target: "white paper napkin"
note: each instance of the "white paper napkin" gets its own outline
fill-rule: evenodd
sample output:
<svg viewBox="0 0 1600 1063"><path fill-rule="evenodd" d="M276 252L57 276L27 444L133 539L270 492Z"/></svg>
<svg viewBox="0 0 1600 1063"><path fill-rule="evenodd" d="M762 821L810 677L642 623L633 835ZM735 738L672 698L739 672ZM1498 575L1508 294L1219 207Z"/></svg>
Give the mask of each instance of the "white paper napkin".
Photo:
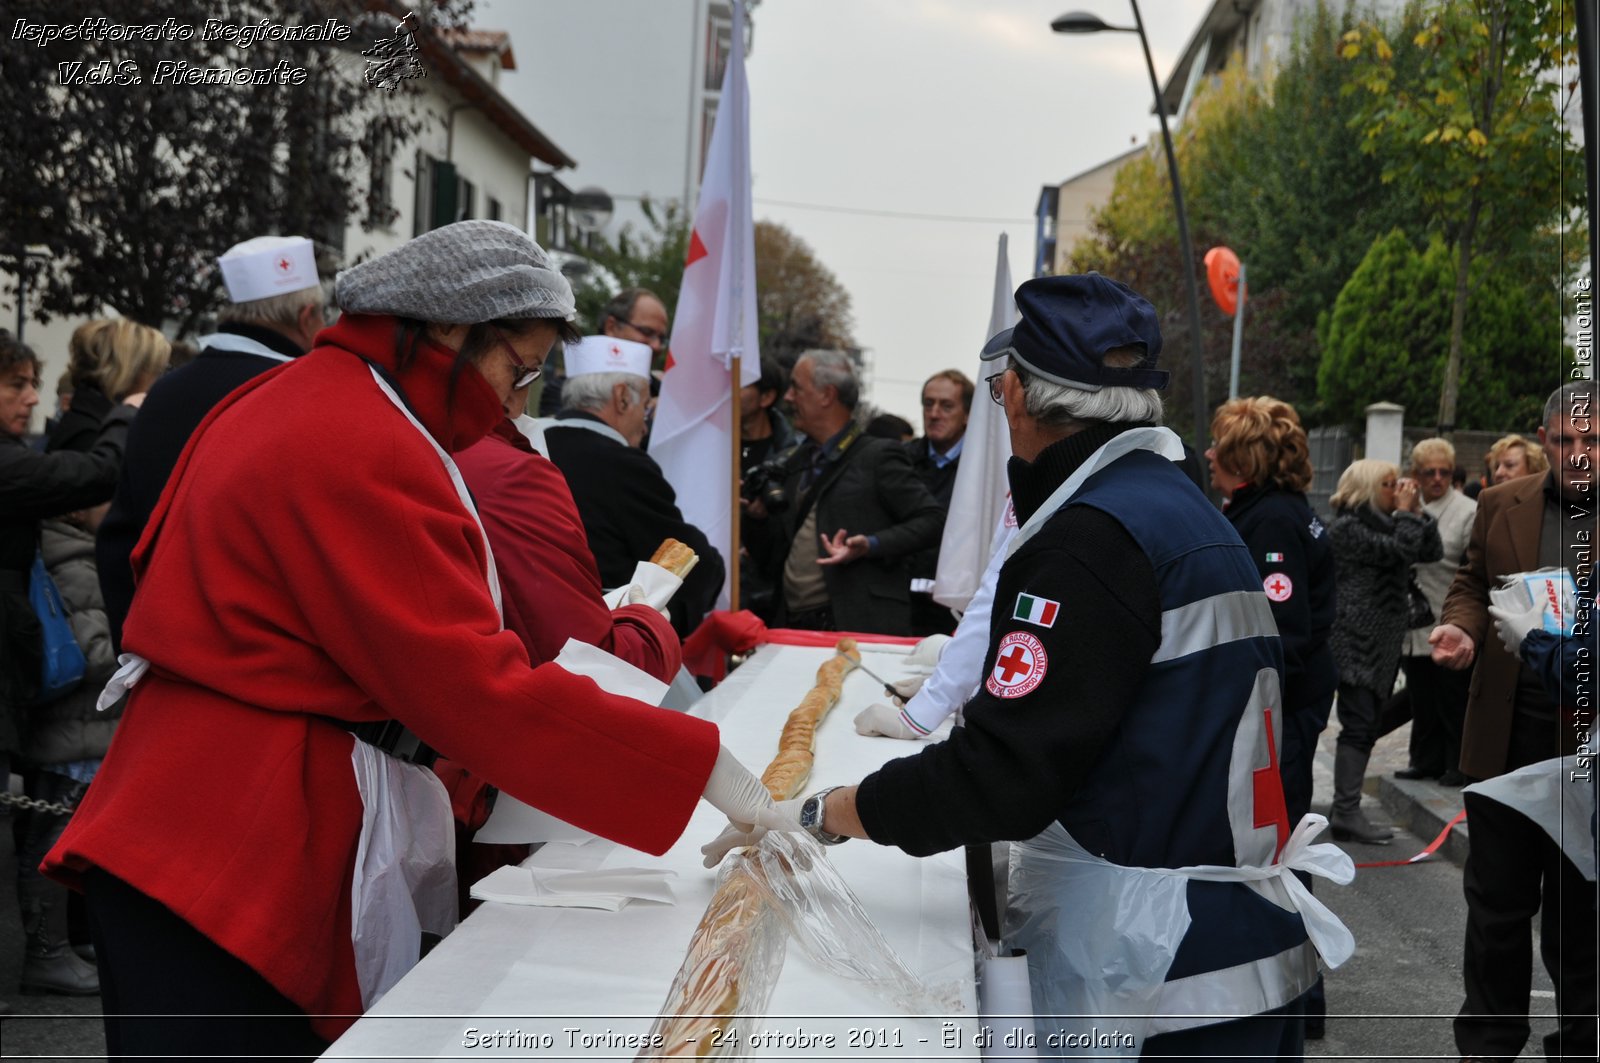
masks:
<svg viewBox="0 0 1600 1063"><path fill-rule="evenodd" d="M581 871L506 866L498 868L472 887L470 896L480 900L523 905L590 908L615 912L635 900L671 905L677 902L668 880L677 877L674 871L663 869L621 868Z"/></svg>
<svg viewBox="0 0 1600 1063"><path fill-rule="evenodd" d="M604 594L604 601L612 611L628 603L628 591L631 586L637 586L643 591L645 598L644 603L659 610L665 608L682 583L681 579L664 568L647 561L639 561L630 582Z"/></svg>

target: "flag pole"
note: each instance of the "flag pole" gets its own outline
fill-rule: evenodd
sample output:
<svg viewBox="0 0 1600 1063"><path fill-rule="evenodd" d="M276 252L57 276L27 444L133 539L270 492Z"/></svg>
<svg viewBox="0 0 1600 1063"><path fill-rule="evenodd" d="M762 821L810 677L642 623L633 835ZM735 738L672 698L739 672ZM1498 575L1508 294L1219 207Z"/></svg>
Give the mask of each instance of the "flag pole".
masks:
<svg viewBox="0 0 1600 1063"><path fill-rule="evenodd" d="M741 494L742 479L741 416L741 356L736 350L731 359L730 431L731 449L731 471L732 479L731 502L729 577L729 607L732 612L740 609Z"/></svg>

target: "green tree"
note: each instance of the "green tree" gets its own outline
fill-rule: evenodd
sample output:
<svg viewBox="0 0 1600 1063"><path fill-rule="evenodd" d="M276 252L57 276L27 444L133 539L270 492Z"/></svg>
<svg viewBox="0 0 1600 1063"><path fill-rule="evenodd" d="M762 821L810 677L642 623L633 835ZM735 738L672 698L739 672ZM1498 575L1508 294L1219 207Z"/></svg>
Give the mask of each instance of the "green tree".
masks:
<svg viewBox="0 0 1600 1063"><path fill-rule="evenodd" d="M1330 307L1376 237L1398 226L1414 237L1423 235L1426 220L1417 196L1411 188L1383 182L1380 160L1361 150L1362 133L1351 125L1362 101L1343 90L1353 74L1338 52L1342 33L1354 26L1350 13L1338 17L1321 2L1300 25L1288 59L1272 81L1269 105L1258 109L1239 130L1237 147L1225 166L1214 166L1196 175L1197 195L1216 227L1247 262L1252 289L1283 291L1283 328L1309 337L1319 316ZM1296 376L1297 392L1308 399L1314 389L1316 358L1303 358ZM1395 56L1396 69L1406 69L1417 60L1409 44Z"/></svg>
<svg viewBox="0 0 1600 1063"><path fill-rule="evenodd" d="M1517 250L1560 221L1581 195L1581 154L1573 150L1560 116L1558 71L1574 50L1572 0L1430 0L1410 7L1396 32L1367 22L1343 35L1342 55L1353 64L1363 105L1354 122L1363 134L1363 149L1383 161L1383 179L1413 187L1444 232L1455 258L1446 362L1439 392L1438 424L1446 432L1456 424L1463 388L1470 305L1475 283L1493 274L1473 267L1478 256ZM1414 68L1399 65L1396 38L1409 42L1420 56ZM1472 378L1465 391L1481 390L1487 382Z"/></svg>
<svg viewBox="0 0 1600 1063"><path fill-rule="evenodd" d="M1323 407L1331 421L1359 424L1368 403L1387 400L1404 405L1411 419L1432 410L1448 366L1450 330L1455 290L1456 252L1436 233L1420 251L1398 228L1376 239L1321 323L1322 349L1318 378ZM1549 381L1556 378L1551 353L1562 351L1560 304L1556 287L1541 279L1521 280L1512 272L1492 269L1480 261L1462 356L1471 384L1460 396L1460 421L1465 428L1496 429L1535 425Z"/></svg>
<svg viewBox="0 0 1600 1063"><path fill-rule="evenodd" d="M754 245L761 352L790 365L800 352L814 347L852 347L850 295L802 239L780 223L763 220L755 222ZM642 205L650 227L641 233L626 225L614 241L598 237L583 253L601 269L591 271L575 290L580 319L592 325L617 288L644 287L656 292L671 314L677 306L691 227L674 202L658 206L647 201Z"/></svg>
<svg viewBox="0 0 1600 1063"><path fill-rule="evenodd" d="M582 253L600 269L585 275L574 288L579 320L587 329L596 327L604 307L619 289L641 287L654 291L670 314L676 309L689 243L690 223L675 200L657 204L647 198L640 205L646 219L646 228L641 232L626 223L614 240L595 235Z"/></svg>

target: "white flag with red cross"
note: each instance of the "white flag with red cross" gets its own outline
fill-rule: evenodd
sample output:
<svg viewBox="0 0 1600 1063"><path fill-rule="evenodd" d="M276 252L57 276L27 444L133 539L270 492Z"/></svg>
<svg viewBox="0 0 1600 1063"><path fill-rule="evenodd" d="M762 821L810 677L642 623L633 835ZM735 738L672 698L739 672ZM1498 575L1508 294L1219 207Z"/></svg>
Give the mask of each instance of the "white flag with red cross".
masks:
<svg viewBox="0 0 1600 1063"><path fill-rule="evenodd" d="M744 4L734 0L731 47L703 176L649 449L675 491L685 519L700 529L723 557L730 574L738 563L732 555L732 509L734 502L732 435L739 387L757 382L760 375L749 144L749 99L744 67ZM741 358L741 381L732 380L733 358ZM718 608L728 607L728 583L719 595Z"/></svg>

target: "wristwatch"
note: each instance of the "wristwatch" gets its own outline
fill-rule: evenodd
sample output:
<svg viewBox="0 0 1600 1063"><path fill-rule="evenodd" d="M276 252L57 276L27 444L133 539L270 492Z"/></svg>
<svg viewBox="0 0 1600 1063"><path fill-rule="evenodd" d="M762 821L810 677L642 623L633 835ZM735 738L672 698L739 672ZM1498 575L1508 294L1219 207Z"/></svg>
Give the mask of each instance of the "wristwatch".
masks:
<svg viewBox="0 0 1600 1063"><path fill-rule="evenodd" d="M826 797L834 790L840 788L836 786L819 791L807 798L801 806L800 815L800 824L803 829L822 845L836 845L848 840L847 836L829 833L823 829L824 805Z"/></svg>

